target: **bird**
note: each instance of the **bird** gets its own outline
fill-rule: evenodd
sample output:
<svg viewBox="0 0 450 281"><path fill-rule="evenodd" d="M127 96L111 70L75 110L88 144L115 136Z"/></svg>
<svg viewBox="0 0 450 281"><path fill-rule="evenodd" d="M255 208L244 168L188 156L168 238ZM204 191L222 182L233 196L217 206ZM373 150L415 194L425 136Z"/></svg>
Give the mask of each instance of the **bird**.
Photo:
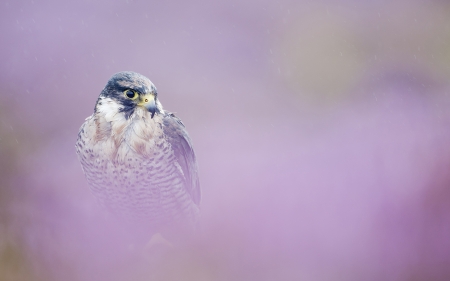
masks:
<svg viewBox="0 0 450 281"><path fill-rule="evenodd" d="M155 85L145 76L135 72L124 71L115 74L110 78L98 98L92 115L86 118L79 131L75 147L77 155L91 191L103 207L119 218L145 225L155 233L161 228L180 225L195 229L199 222L201 193L198 172L198 166L192 142L182 121L173 113L163 109Z"/></svg>

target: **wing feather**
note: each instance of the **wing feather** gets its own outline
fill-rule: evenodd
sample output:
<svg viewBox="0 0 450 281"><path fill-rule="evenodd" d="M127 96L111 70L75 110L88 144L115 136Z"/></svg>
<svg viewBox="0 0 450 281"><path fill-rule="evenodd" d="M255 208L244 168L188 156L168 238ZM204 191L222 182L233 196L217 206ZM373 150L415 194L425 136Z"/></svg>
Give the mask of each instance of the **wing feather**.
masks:
<svg viewBox="0 0 450 281"><path fill-rule="evenodd" d="M191 140L181 120L172 113L166 112L163 120L164 124L163 130L175 153L177 160L183 171L185 179L185 186L192 199L195 204L199 205L201 197L200 184L199 185L198 168L197 163Z"/></svg>

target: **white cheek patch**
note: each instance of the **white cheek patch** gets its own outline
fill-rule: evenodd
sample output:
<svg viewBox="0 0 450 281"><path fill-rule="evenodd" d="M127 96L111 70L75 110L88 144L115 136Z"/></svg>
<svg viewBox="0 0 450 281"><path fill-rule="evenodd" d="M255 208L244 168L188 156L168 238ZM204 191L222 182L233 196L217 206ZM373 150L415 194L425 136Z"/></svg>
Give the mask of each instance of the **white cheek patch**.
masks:
<svg viewBox="0 0 450 281"><path fill-rule="evenodd" d="M126 119L124 113L119 111L123 108L119 104L113 100L109 98L102 98L100 102L100 103L102 103L97 105L97 109L100 114L104 116L105 120L108 122L121 122L126 121Z"/></svg>

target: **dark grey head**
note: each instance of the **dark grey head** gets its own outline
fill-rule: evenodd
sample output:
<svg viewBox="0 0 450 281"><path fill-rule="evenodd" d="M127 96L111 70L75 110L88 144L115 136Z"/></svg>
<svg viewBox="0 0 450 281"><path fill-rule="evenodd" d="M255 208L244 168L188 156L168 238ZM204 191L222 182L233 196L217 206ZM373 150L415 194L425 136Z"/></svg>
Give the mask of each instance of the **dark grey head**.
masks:
<svg viewBox="0 0 450 281"><path fill-rule="evenodd" d="M128 71L124 71L115 74L111 77L102 91L97 102L96 109L97 112L98 105L102 103L104 98L108 98L118 103L119 105L119 112L125 113L125 117L128 119L133 113L136 107L140 106L146 108L151 114L151 119L156 114L160 113L162 107L157 98L157 90L153 83L146 77L137 73Z"/></svg>

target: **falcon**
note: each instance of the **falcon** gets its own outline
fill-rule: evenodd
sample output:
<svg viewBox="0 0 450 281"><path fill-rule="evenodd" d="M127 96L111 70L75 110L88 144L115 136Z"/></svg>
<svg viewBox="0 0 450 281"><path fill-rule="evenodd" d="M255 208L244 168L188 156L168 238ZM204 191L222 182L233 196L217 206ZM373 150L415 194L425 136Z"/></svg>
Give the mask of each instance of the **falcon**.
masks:
<svg viewBox="0 0 450 281"><path fill-rule="evenodd" d="M163 226L181 224L193 226L197 224L199 215L200 191L197 163L191 140L182 121L172 113L163 109L155 86L148 78L140 74L126 71L114 74L101 92L96 103L94 113L86 119L79 131L76 146L76 151L91 191L102 205L119 217L145 224L156 230Z"/></svg>

